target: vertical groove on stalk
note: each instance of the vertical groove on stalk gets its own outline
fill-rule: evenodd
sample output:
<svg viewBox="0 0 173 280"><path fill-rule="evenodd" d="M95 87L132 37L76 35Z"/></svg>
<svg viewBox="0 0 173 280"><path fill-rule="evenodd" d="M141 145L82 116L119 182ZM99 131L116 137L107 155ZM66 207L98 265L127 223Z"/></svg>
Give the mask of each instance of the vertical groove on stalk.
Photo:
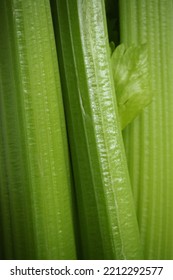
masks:
<svg viewBox="0 0 173 280"><path fill-rule="evenodd" d="M117 114L117 108L115 108L113 81L110 70L109 51L106 29L105 13L103 1L88 0L80 1L56 0L57 7L58 21L57 50L62 54L60 63L64 97L72 158L80 221L83 257L88 259L120 259L141 257L140 244L138 237L138 229L134 213L132 196L126 166L125 158L119 126ZM76 144L74 138L79 139Z"/></svg>
<svg viewBox="0 0 173 280"><path fill-rule="evenodd" d="M1 131L0 148L0 159L3 164L3 171L0 171L2 185L0 187L1 211L0 209L4 251L6 252L4 258L25 259L75 259L76 257L73 227L72 207L70 183L70 178L65 125L58 68L49 1L45 0L1 0L0 5L0 22L6 32L1 30L0 37L2 41L0 45L1 50L0 63L2 67L0 85L0 115L1 119L0 126Z"/></svg>
<svg viewBox="0 0 173 280"><path fill-rule="evenodd" d="M172 184L173 180L173 172L170 167L173 161L173 140L172 125L173 113L172 104L173 100L172 96L173 86L171 75L173 72L173 57L171 51L173 44L173 25L172 21L173 13L172 1L167 0L161 1L148 0L132 1L122 0L120 4L121 41L129 45L135 42L136 44L147 42L150 67L151 85L150 87L154 94L153 102L144 111L124 132L124 138L129 167L130 174L136 205L144 253L146 258L150 259L169 258L173 258L172 248L173 244L171 237L173 221L173 216L171 213L171 203L173 196ZM133 22L137 22L135 28ZM131 10L135 11L132 16Z"/></svg>

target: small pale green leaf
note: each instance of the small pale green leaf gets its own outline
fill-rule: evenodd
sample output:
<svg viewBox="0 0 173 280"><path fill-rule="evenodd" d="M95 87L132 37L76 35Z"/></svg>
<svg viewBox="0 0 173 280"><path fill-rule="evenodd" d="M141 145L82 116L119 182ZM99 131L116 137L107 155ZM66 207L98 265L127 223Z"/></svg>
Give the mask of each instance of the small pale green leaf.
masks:
<svg viewBox="0 0 173 280"><path fill-rule="evenodd" d="M111 58L115 88L117 97L119 113L121 125L122 129L123 129L140 113L143 108L151 102L153 94L149 86L148 58L147 55L147 48L146 44L142 44L138 46L133 45L128 48L126 48L124 44L120 44L114 51Z"/></svg>

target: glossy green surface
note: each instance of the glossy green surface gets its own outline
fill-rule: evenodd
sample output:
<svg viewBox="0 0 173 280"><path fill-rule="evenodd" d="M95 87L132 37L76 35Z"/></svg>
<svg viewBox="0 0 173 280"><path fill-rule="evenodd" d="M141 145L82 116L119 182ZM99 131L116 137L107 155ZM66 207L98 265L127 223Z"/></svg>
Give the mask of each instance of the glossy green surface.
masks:
<svg viewBox="0 0 173 280"><path fill-rule="evenodd" d="M49 1L45 0L1 0L0 5L0 122L0 230L3 254L2 258L9 259L75 259L76 255L75 250L73 227L69 167L65 126L57 60L52 25Z"/></svg>
<svg viewBox="0 0 173 280"><path fill-rule="evenodd" d="M90 0L74 0L76 1L60 0L55 1L51 0L55 21L55 27L60 68L68 128L73 169L77 196L79 218L80 222L81 244L81 258L88 259L137 259L141 258L138 229L134 208L124 152L113 83L113 78L111 72L109 49L106 26L104 1Z"/></svg>

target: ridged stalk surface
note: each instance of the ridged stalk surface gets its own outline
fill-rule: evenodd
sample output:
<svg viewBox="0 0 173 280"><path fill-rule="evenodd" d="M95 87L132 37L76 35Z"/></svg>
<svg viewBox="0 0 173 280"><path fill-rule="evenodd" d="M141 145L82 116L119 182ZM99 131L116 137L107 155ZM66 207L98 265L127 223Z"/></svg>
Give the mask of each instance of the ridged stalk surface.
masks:
<svg viewBox="0 0 173 280"><path fill-rule="evenodd" d="M106 27L104 1L90 0L77 0L73 1L67 0L59 0L55 1L51 1L57 35L57 40L58 54L60 58L60 65L62 84L68 127L68 131L77 198L80 228L81 244L81 258L88 259L137 259L141 257L138 229L133 204L131 189L127 170L117 109L111 71L108 41Z"/></svg>
<svg viewBox="0 0 173 280"><path fill-rule="evenodd" d="M161 1L157 0L124 0L119 1L120 11L120 28L121 42L128 45L134 44L146 43L148 48L149 64L149 72L151 79L150 90L154 92L154 97L151 105L124 131L124 138L131 181L134 194L143 250L144 250L144 257L148 259L173 259L173 209L172 205L173 197L173 97L173 17L173 4L172 0L165 0Z"/></svg>
<svg viewBox="0 0 173 280"><path fill-rule="evenodd" d="M76 255L74 241L70 178L64 117L57 60L53 32L49 1L45 0L1 0L0 5L0 229L2 253L2 258L9 259L74 259Z"/></svg>

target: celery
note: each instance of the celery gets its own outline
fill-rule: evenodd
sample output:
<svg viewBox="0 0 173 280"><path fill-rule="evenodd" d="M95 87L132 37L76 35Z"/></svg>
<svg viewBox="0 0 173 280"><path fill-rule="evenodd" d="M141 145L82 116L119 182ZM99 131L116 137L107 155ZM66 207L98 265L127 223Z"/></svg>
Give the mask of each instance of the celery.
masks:
<svg viewBox="0 0 173 280"><path fill-rule="evenodd" d="M78 207L81 238L81 258L88 259L136 259L141 258L140 244L137 223L134 210L131 190L124 152L116 102L110 62L108 41L106 27L105 12L104 1L96 0L77 0L73 1L65 0L52 0L52 9L54 17L57 43L58 54L60 59L60 68L70 144Z"/></svg>
<svg viewBox="0 0 173 280"><path fill-rule="evenodd" d="M74 240L71 193L68 154L60 84L50 9L48 0L0 0L0 127L0 226L1 242L3 258L8 259L72 259L76 257Z"/></svg>
<svg viewBox="0 0 173 280"><path fill-rule="evenodd" d="M147 43L148 47L149 67L149 74L151 78L149 86L151 91L155 92L154 100L150 106L144 110L141 116L134 121L124 132L124 139L125 143L130 175L134 194L143 250L146 259L173 259L173 243L172 239L173 233L173 212L172 208L173 194L173 189L172 185L173 179L172 165L173 161L173 131L172 127L173 113L173 83L172 79L173 75L173 11L172 0L165 0L161 1L157 0L133 0L131 1L123 0L119 1L120 9L120 29L121 41L127 45L136 44Z"/></svg>
<svg viewBox="0 0 173 280"><path fill-rule="evenodd" d="M126 48L124 44L120 44L113 52L111 58L115 89L117 98L118 108L120 119L121 124L121 128L124 129L143 109L147 105L151 102L153 94L149 86L150 84L150 78L149 74L147 48L145 44L137 46L133 45L127 48Z"/></svg>

